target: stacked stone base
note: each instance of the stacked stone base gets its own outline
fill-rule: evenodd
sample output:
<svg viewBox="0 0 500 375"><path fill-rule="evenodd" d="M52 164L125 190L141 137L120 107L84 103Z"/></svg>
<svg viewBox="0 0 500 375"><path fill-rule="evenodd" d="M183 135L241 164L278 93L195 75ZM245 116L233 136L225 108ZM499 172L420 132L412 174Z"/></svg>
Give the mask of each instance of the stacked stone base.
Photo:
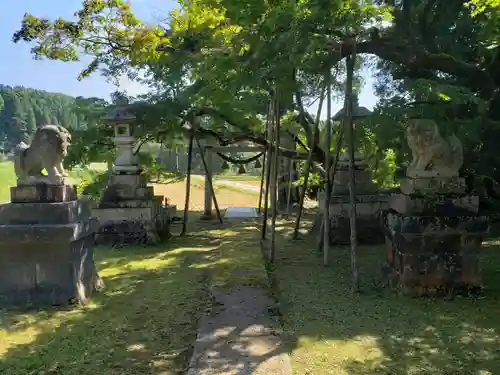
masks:
<svg viewBox="0 0 500 375"><path fill-rule="evenodd" d="M169 209L163 206L163 196L155 196L150 199L136 200L126 200L116 203L114 207L107 206L94 208L92 211L99 223L99 230L96 238L97 244L105 246L151 245L157 244L157 243L170 237L170 226Z"/></svg>
<svg viewBox="0 0 500 375"><path fill-rule="evenodd" d="M11 199L11 203L31 203L35 202L42 203L47 203L60 202L73 201L77 199L77 194L76 187L71 185L54 185L44 184L27 185L21 185L10 187Z"/></svg>
<svg viewBox="0 0 500 375"><path fill-rule="evenodd" d="M170 227L169 210L163 204L164 196L155 196L153 187L147 185L146 178L135 169L132 173L118 172L111 176L110 184L103 194L99 205L92 210L92 214L99 221L99 228L96 240L99 245L115 247L133 245L154 245L170 236Z"/></svg>
<svg viewBox="0 0 500 375"><path fill-rule="evenodd" d="M381 223L380 215L382 211L387 209L388 195L379 193L375 184L372 182L371 175L366 162L360 154L356 153L354 161L355 165L354 173L356 197L356 217L357 239L358 243L363 244L384 244L384 233ZM333 183L333 195L330 200L329 212L330 214L330 245L346 245L350 243L350 222L349 215L351 208L349 193L350 176L348 162L348 155L344 153L340 155L339 164Z"/></svg>
<svg viewBox="0 0 500 375"><path fill-rule="evenodd" d="M384 231L381 222L381 212L387 209L387 204L388 196L383 194L362 194L357 196L356 215L357 241L361 244L383 244L385 240ZM329 209L330 213L330 245L346 245L350 243L350 223L349 214L351 206L349 196L345 195L341 195L332 197Z"/></svg>
<svg viewBox="0 0 500 375"><path fill-rule="evenodd" d="M357 240L358 243L364 245L383 244L385 240L384 232L380 224L380 218L371 216L357 216L356 220ZM336 216L331 218L331 223L330 245L337 245L346 246L350 244L350 218L343 216Z"/></svg>
<svg viewBox="0 0 500 375"><path fill-rule="evenodd" d="M404 294L417 296L437 294L447 294L459 292L474 292L482 289L482 281L479 263L479 257L483 234L487 231L489 223L487 217L462 217L458 219L454 217L443 218L435 217L412 217L395 214L388 214L386 228L394 228L386 232L386 237L388 252L387 257L393 272L392 278Z"/></svg>
<svg viewBox="0 0 500 375"><path fill-rule="evenodd" d="M478 197L459 195L465 182L459 178L449 179L454 187L446 189L442 180L436 181L428 178L417 181L407 181L402 184L407 195L403 194L392 196L389 203L390 209L384 218L388 262L392 271L391 280L404 294L415 296L438 294L467 293L481 291L482 281L479 260L480 251L483 237L489 230L489 218L478 215ZM436 191L452 191L446 195L429 191L421 192L427 186L439 187Z"/></svg>
<svg viewBox="0 0 500 375"><path fill-rule="evenodd" d="M9 203L0 205L0 307L28 307L61 306L87 302L93 292L103 287L102 282L98 275L93 258L94 235L97 228L97 222L91 218L89 208L84 202L73 200L64 202L44 203L35 202L25 203ZM32 188L38 192L29 199L28 194L24 194L24 201L40 199L44 202L53 198L53 191L72 190L72 187L54 187L48 186L45 191L52 195L39 196L40 188ZM21 187L26 191L27 187Z"/></svg>

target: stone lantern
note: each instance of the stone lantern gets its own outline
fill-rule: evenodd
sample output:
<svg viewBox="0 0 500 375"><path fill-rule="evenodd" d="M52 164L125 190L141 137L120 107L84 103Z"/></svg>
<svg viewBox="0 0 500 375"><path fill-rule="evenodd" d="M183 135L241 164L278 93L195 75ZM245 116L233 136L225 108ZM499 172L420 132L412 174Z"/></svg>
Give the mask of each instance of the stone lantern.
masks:
<svg viewBox="0 0 500 375"><path fill-rule="evenodd" d="M354 153L356 204L356 217L358 241L362 243L375 244L384 243L384 235L379 220L380 213L388 207L388 195L378 192L377 186L372 180L372 176L364 156L355 149ZM349 212L351 208L349 193L349 156L347 150L339 155L338 166L333 182L332 193L329 210L331 217L330 223L332 236L330 238L332 244L348 244L350 240L350 233ZM353 103L353 120L361 119L369 116L373 113L366 108L359 105L356 98ZM343 108L332 117L332 122L341 122L345 115L345 108Z"/></svg>
<svg viewBox="0 0 500 375"><path fill-rule="evenodd" d="M352 116L353 120L355 120L371 116L372 112L368 109L365 107L359 105L359 102L357 97L355 97L353 101L353 111ZM332 122L341 122L345 115L345 108L341 108L332 118Z"/></svg>
<svg viewBox="0 0 500 375"><path fill-rule="evenodd" d="M99 203L93 210L93 216L97 218L100 226L96 239L97 243L101 245L153 244L169 236L169 210L163 206L164 197L160 195L155 195L153 186L149 186L146 176L143 175L134 152L137 140L133 135L132 126L136 119L134 115L127 111L128 101L124 96L116 95L115 108L101 119L113 125L114 131L113 141L116 147L116 156L114 164L113 173L109 176L108 185L102 193Z"/></svg>
<svg viewBox="0 0 500 375"><path fill-rule="evenodd" d="M128 99L124 97L119 97L115 102L116 106L112 111L102 118L105 121L112 124L114 128L114 134L113 141L116 147L116 154L114 170L115 174L129 174L140 173L140 169L138 165L137 159L133 151L136 143L136 139L132 134L131 124L136 120L135 116L127 111Z"/></svg>

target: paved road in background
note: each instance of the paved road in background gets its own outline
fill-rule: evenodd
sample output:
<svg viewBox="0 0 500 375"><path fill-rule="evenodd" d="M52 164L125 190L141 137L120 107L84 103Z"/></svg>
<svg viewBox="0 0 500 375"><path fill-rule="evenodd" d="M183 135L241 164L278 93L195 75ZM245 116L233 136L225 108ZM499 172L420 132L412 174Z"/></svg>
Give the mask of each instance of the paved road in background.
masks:
<svg viewBox="0 0 500 375"><path fill-rule="evenodd" d="M238 182L237 181L223 180L216 180L214 181L215 185L233 187L238 189L250 191L258 193L260 192L260 190L259 186L256 186ZM192 175L192 178L198 180L204 180L205 179L203 175Z"/></svg>

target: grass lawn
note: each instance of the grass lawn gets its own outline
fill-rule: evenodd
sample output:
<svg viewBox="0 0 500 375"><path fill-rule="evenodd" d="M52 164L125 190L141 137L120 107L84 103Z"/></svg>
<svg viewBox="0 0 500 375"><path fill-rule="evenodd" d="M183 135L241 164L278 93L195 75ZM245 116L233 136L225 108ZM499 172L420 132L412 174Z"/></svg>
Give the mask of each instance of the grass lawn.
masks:
<svg viewBox="0 0 500 375"><path fill-rule="evenodd" d="M258 206L258 198L260 194L260 192L258 191L253 191L237 186L225 185L221 185L223 186L215 186L216 193L217 195L217 190L225 190L229 192L231 192L231 194L235 193L244 192L244 194L255 197L257 198L257 203L253 206Z"/></svg>
<svg viewBox="0 0 500 375"><path fill-rule="evenodd" d="M14 171L13 162L0 162L0 202L6 202L10 200L10 187L16 185L16 176Z"/></svg>
<svg viewBox="0 0 500 375"><path fill-rule="evenodd" d="M10 199L10 187L16 185L16 176L14 170L13 162L7 161L9 162L0 162L0 202L8 202ZM107 166L106 163L91 163L88 168L75 168L69 172L69 182L73 184L78 184L82 181L91 179L96 172L106 170Z"/></svg>
<svg viewBox="0 0 500 375"><path fill-rule="evenodd" d="M295 374L309 374L389 375L500 374L500 247L493 242L487 242L483 262L485 284L488 288L484 299L460 298L449 300L439 298L415 299L398 296L388 290L380 288L380 265L384 262L385 247L362 247L358 249L360 271L363 293L354 297L350 291L351 274L348 249L331 247L332 266L326 267L322 266L322 259L308 240L296 243L281 238L274 274L280 289L280 304Z"/></svg>
<svg viewBox="0 0 500 375"><path fill-rule="evenodd" d="M198 319L207 307L207 273L202 258L215 247L209 242L193 240L190 236L184 239L173 239L167 246L152 248L121 249L117 250L101 249L96 254L98 267L106 285L106 290L96 295L88 306L69 311L43 311L28 313L3 312L0 316L0 374L5 375L36 374L103 374L181 374L187 362L191 343L195 337ZM191 242L198 242L200 247L193 246Z"/></svg>
<svg viewBox="0 0 500 375"><path fill-rule="evenodd" d="M0 312L0 375L38 374L49 375L56 374L72 375L83 374L117 375L144 374L181 374L185 371L192 344L195 339L198 320L209 308L208 286L229 287L236 285L253 285L267 287L267 275L261 260L260 248L253 245L259 237L255 226L245 224L212 229L212 223L204 223L207 229L199 231L195 219L199 214L193 214L192 234L182 238L174 237L166 245L148 248L100 249L96 252L96 263L106 285L105 291L96 295L89 305L69 311Z"/></svg>
<svg viewBox="0 0 500 375"><path fill-rule="evenodd" d="M219 175L214 175L214 180L215 180L238 181L244 183L242 182L249 181L260 181L261 176L254 176L245 174L239 175L231 175L217 174Z"/></svg>

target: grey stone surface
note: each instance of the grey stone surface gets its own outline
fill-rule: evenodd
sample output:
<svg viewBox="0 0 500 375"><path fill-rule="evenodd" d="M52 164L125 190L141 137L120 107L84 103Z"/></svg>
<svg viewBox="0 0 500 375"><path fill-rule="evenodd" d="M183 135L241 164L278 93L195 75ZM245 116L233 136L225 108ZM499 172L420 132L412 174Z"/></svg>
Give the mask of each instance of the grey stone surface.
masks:
<svg viewBox="0 0 500 375"><path fill-rule="evenodd" d="M388 208L389 195L382 193L372 193L370 194L360 194L356 195L356 208L357 238L360 243L367 244L380 244L384 243L384 235L381 220L381 213ZM329 210L330 212L330 229L331 227L330 242L331 245L344 245L350 243L350 226L349 215L351 208L350 197L346 194L339 194L331 197Z"/></svg>
<svg viewBox="0 0 500 375"><path fill-rule="evenodd" d="M146 177L140 174L112 174L110 180L110 185L115 185L115 184L119 185L138 186L145 186L147 185L147 181Z"/></svg>
<svg viewBox="0 0 500 375"><path fill-rule="evenodd" d="M256 218L259 216L257 212L257 209L253 207L228 207L226 210L225 214L225 218L230 219L239 219Z"/></svg>
<svg viewBox="0 0 500 375"><path fill-rule="evenodd" d="M168 218L170 221L175 215L176 217L177 211L177 207L176 205L172 205L168 204L164 206L167 212Z"/></svg>
<svg viewBox="0 0 500 375"><path fill-rule="evenodd" d="M114 137L118 148L118 153L125 157L116 160L114 173L110 177L108 187L103 191L99 204L91 209L93 214L98 220L100 225L97 237L97 242L102 245L123 246L131 244L156 244L161 240L169 237L170 221L169 215L170 211L163 204L164 196L154 196L154 188L147 185L147 180L139 169L132 168L132 173L124 173L123 168L133 167L135 160L129 149L131 137ZM124 144L120 143L120 138L128 138L123 140ZM120 151L119 144L126 147Z"/></svg>
<svg viewBox="0 0 500 375"><path fill-rule="evenodd" d="M417 178L406 177L400 180L400 188L402 193L408 195L444 194L452 195L452 194L461 196L465 195L466 187L465 179L458 177L439 177Z"/></svg>
<svg viewBox="0 0 500 375"><path fill-rule="evenodd" d="M72 201L68 202L44 203L14 203L0 204L0 225L29 224L65 224L77 222L90 217L91 212L88 202L80 201Z"/></svg>
<svg viewBox="0 0 500 375"><path fill-rule="evenodd" d="M385 240L383 227L379 215L359 215L356 217L357 239L359 244L375 245L379 244L383 244ZM330 220L330 227L332 228L330 236L330 245L350 245L350 220L348 216L336 216L332 216Z"/></svg>
<svg viewBox="0 0 500 375"><path fill-rule="evenodd" d="M11 198L11 203L41 203L62 202L73 201L77 200L77 194L76 187L72 185L55 185L40 183L36 184L30 185L19 185L10 188Z"/></svg>
<svg viewBox="0 0 500 375"><path fill-rule="evenodd" d="M474 215L470 216L418 215L387 213L385 217L385 227L386 241L388 248L388 261L392 271L391 277L405 294L421 296L428 294L460 292L468 292L481 289L482 281L479 263L479 257L483 235L489 232L490 221L488 217Z"/></svg>
<svg viewBox="0 0 500 375"><path fill-rule="evenodd" d="M140 245L154 244L170 236L170 210L162 205L162 197L156 196L149 200L131 200L123 201L113 207L96 207L92 209L92 215L97 218L100 227L97 236L97 241L100 245L111 246Z"/></svg>
<svg viewBox="0 0 500 375"><path fill-rule="evenodd" d="M202 319L198 336L194 346L194 350L187 375L292 375L290 359L280 338L277 323L272 320L269 314L269 309L271 302L260 289L249 287L238 287L226 293L221 291L212 293L219 307L212 316Z"/></svg>
<svg viewBox="0 0 500 375"><path fill-rule="evenodd" d="M88 217L88 211L77 212L82 206L77 202L67 202L63 204L6 204L0 210L0 222L18 221L23 211L22 205L37 207L33 210L40 214L45 210L47 218L41 224L21 223L0 225L0 307L39 307L57 305L67 305L80 302L85 303L92 293L103 286L97 272L93 258L94 237L97 226L97 220ZM61 222L59 224L49 223L51 217ZM13 219L8 217L13 213Z"/></svg>
<svg viewBox="0 0 500 375"><path fill-rule="evenodd" d="M71 135L67 129L59 125L52 125L49 124L38 127L31 137L31 145L29 146L22 142L14 147L13 152L14 169L17 177L17 185L30 185L35 184L58 185L64 185L66 173L63 166L63 161L67 154L67 149L71 142ZM42 174L45 169L46 175Z"/></svg>
<svg viewBox="0 0 500 375"><path fill-rule="evenodd" d="M92 235L98 227L98 221L94 218L89 218L89 219L74 223L62 224L24 224L0 225L0 241L6 241L15 243L36 241L45 242L52 241L56 242L75 241L82 237Z"/></svg>
<svg viewBox="0 0 500 375"><path fill-rule="evenodd" d="M461 213L465 215L478 214L479 208L479 196L448 197L444 196L429 195L422 197L417 197L401 194L393 194L389 200L389 208L399 213L404 213L410 215L422 214L433 215L447 215Z"/></svg>
<svg viewBox="0 0 500 375"><path fill-rule="evenodd" d="M361 194L368 194L377 192L377 187L372 180L370 171L364 170L355 170L355 189L356 193ZM333 191L335 195L349 195L349 171L345 169L339 169L336 174L333 183Z"/></svg>

